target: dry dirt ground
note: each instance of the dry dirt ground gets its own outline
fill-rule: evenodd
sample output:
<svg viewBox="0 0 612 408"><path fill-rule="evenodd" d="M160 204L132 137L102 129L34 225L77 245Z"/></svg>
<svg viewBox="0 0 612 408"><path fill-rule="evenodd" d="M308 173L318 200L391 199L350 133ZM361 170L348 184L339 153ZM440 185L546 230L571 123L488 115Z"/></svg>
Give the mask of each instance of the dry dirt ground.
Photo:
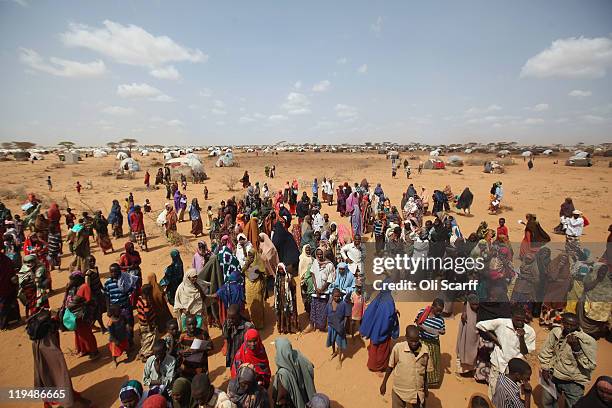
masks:
<svg viewBox="0 0 612 408"><path fill-rule="evenodd" d="M506 217L511 239L515 242L522 238L522 228L516 223L528 212L535 212L543 227L549 231L557 224L559 206L566 196L573 197L575 205L587 215L591 222L582 241L605 242L610 218L612 171L608 166L608 159L596 158L593 168L571 168L563 165L565 157L543 158L537 157L534 170L528 171L521 157L500 176L482 173L482 166L465 166L461 174L454 174L451 169L441 171L425 170L422 175L413 174L412 181L418 189L424 185L431 191L449 184L457 195L468 185L474 194L473 217L458 217L463 233L474 231L482 219L494 227L498 218L487 214L488 192L493 181L501 180L505 188ZM64 211L67 204L78 212L100 209L107 215L113 198L123 201L132 190L138 204L149 198L156 216L165 201L165 189L146 191L143 184L143 171L137 173L134 180L120 180L102 173L116 168L117 163L111 156L103 159L88 158L78 164L54 168L60 162L50 154L41 162L0 162L0 172L3 176L2 201L14 211L26 199L23 193L36 192L47 202L56 200ZM316 178L330 177L336 182L354 182L366 177L370 183L381 182L386 194L391 197L394 204L398 203L407 186L405 175L402 171L392 180L390 161L378 154L284 153L266 156L238 153L239 168L214 168L212 159L205 158L205 166L210 179L206 183L210 193L208 203L203 200L203 185L188 185L187 198L198 197L201 205L217 205L220 201L240 192L227 192L227 180L240 178L244 170L248 170L252 181L264 181L264 165L276 164L277 177L267 180L273 191L281 188L287 180L297 179L302 187ZM390 386L384 398L378 391L381 379L366 369L367 352L363 340L349 341L348 357L341 371L337 370L336 361L329 361L330 351L325 348L325 333L314 333L302 336L291 335L289 340L315 364L317 390L326 393L334 401L333 406L350 408L367 405L372 408L390 406ZM68 354L74 343L73 333L62 333L61 340L75 388L99 407L118 406L118 389L129 378L142 379L143 364L137 360L114 367L109 356L106 337L97 332L96 337L103 357L93 362ZM446 374L440 389L431 390L427 403L428 408L465 406L473 393L486 393L486 387L469 379L457 379L454 374L455 344L459 315L447 320L447 333L441 338L442 358ZM0 334L0 350L4 350L0 379L0 386L31 386L33 377L31 347L23 325ZM171 248L150 216L146 221L150 252L141 254L143 274L153 271L161 278L165 266L170 263L169 253ZM215 353L209 358L210 374L216 386L226 386L228 379L221 350L220 330L210 329L215 343ZM611 373L612 345L601 339L598 343L598 366L593 377ZM92 247L101 271L106 271L110 263L117 261L126 239L114 241L115 253L103 256L97 247ZM262 334L270 360L274 361L273 341L277 335L274 329L272 307L267 304L267 327ZM190 264L196 240L189 235L190 222L179 224L179 232L189 239L189 244L179 247L184 264ZM400 303L401 327L411 324L422 303ZM161 160L159 154L138 159L143 170L148 169L153 179ZM54 272L54 289L62 288L67 282L67 272ZM90 179L94 188L77 194L74 187L77 180L84 184ZM536 325L538 350L548 333ZM333 206L322 210L329 213L332 220L348 222L339 218ZM60 291L50 299L52 307L58 307L62 299ZM46 186L47 175L52 175L54 190L48 193ZM412 159L412 172L416 174L417 161ZM551 234L554 241L562 241L563 237ZM8 193L16 193L17 198L6 199ZM305 315L301 309L300 321L305 325ZM530 362L537 366L535 355L529 357ZM531 378L535 389L537 379L535 373ZM67 254L63 259L65 266L70 260Z"/></svg>

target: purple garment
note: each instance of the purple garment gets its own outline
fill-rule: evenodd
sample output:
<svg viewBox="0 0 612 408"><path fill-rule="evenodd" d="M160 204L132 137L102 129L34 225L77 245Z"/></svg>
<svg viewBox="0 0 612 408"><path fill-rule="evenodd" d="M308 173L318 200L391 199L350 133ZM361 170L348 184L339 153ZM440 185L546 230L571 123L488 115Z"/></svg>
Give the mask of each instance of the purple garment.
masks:
<svg viewBox="0 0 612 408"><path fill-rule="evenodd" d="M359 205L358 206L357 201L356 199L353 205L353 210L351 214L351 223L353 234L353 236L358 235L362 235L362 228L361 211Z"/></svg>
<svg viewBox="0 0 612 408"><path fill-rule="evenodd" d="M347 199L346 200L346 208L347 212L352 212L354 208L355 203L356 204L358 205L359 200L357 195L356 197L354 193L351 193Z"/></svg>
<svg viewBox="0 0 612 408"><path fill-rule="evenodd" d="M192 263L192 267L197 271L199 272L203 270L204 266L206 263L205 257L198 252L196 250L196 252L193 257Z"/></svg>
<svg viewBox="0 0 612 408"><path fill-rule="evenodd" d="M181 194L178 189L174 194L174 204L175 210L178 214L178 212L180 208L180 202Z"/></svg>

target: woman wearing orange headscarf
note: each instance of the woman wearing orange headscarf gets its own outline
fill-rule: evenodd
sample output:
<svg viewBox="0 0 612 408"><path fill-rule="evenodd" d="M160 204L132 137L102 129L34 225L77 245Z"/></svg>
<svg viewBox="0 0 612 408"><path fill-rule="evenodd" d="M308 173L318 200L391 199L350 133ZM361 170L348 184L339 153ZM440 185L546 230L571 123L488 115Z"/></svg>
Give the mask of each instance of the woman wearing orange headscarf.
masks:
<svg viewBox="0 0 612 408"><path fill-rule="evenodd" d="M151 285L152 289L152 298L153 308L156 312L156 321L159 332L165 332L166 325L168 321L172 319L172 316L170 312L162 290L157 280L156 274L152 272L147 275L147 283Z"/></svg>
<svg viewBox="0 0 612 408"><path fill-rule="evenodd" d="M251 217L245 226L243 232L246 236L247 240L252 243L253 247L257 250L259 249L259 234L258 219L255 217Z"/></svg>

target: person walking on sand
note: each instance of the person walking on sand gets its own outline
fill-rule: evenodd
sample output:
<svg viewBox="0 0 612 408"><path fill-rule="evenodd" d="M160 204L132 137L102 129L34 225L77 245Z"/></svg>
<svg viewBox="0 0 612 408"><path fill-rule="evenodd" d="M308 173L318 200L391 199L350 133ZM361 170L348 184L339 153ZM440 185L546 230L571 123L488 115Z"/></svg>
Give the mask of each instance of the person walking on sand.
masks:
<svg viewBox="0 0 612 408"><path fill-rule="evenodd" d="M82 186L79 181L77 181L75 187L78 194L82 193L81 192Z"/></svg>
<svg viewBox="0 0 612 408"><path fill-rule="evenodd" d="M52 182L50 174L47 178L47 182L48 190L51 191L52 191L53 185L52 187Z"/></svg>
<svg viewBox="0 0 612 408"><path fill-rule="evenodd" d="M429 350L427 346L423 345L419 338L419 329L413 325L409 325L406 329L406 341L397 343L393 348L389 362L380 389L381 396L386 394L386 386L389 378L393 373L392 404L393 408L407 407L420 408L425 406L425 401L428 395L427 376L427 368L429 360Z"/></svg>
<svg viewBox="0 0 612 408"><path fill-rule="evenodd" d="M147 190L150 190L150 174L147 169L146 173L145 171L144 180L144 184Z"/></svg>

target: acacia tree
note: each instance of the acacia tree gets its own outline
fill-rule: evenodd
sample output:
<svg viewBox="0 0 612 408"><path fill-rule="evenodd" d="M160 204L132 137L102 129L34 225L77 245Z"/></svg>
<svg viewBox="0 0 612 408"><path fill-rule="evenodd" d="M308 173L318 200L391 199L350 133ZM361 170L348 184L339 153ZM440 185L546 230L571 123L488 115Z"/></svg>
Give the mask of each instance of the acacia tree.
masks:
<svg viewBox="0 0 612 408"><path fill-rule="evenodd" d="M9 150L14 148L14 144L10 142L2 142L1 145L3 149Z"/></svg>
<svg viewBox="0 0 612 408"><path fill-rule="evenodd" d="M36 147L36 143L23 141L13 141L12 144L17 148L25 151L26 150L33 148L35 145Z"/></svg>
<svg viewBox="0 0 612 408"><path fill-rule="evenodd" d="M110 148L114 150L115 149L119 146L119 143L115 142L109 142L105 144Z"/></svg>
<svg viewBox="0 0 612 408"><path fill-rule="evenodd" d="M139 142L135 139L131 138L125 138L120 141L120 144L127 145L128 148L130 152L135 144Z"/></svg>
<svg viewBox="0 0 612 408"><path fill-rule="evenodd" d="M63 142L59 142L58 145L63 147L67 149L72 149L75 145L75 143L70 141L61 141Z"/></svg>

